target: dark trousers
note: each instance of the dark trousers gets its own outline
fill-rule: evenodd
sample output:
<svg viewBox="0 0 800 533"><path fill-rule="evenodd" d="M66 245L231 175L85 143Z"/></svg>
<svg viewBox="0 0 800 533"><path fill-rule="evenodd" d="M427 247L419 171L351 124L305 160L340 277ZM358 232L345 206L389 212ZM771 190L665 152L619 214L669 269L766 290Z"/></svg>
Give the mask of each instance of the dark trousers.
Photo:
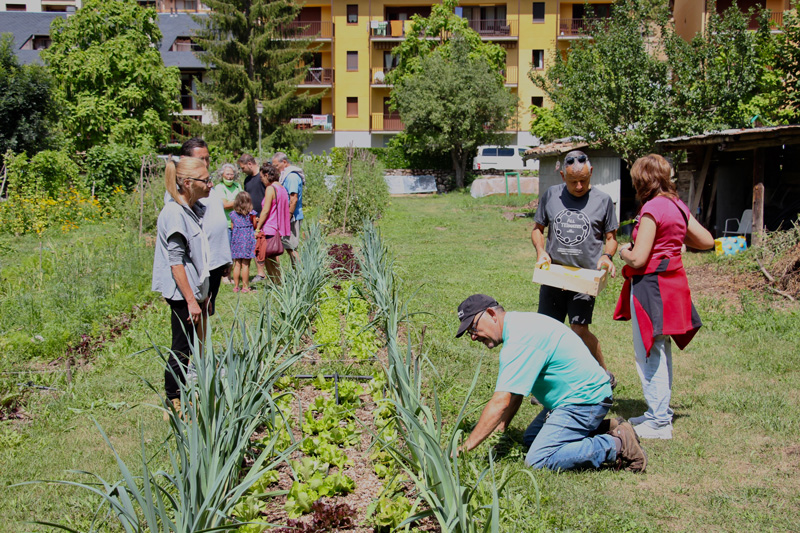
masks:
<svg viewBox="0 0 800 533"><path fill-rule="evenodd" d="M220 286L223 273L230 265L224 265L215 269L214 269L209 272L209 292L208 315L211 316L215 314L215 302Z"/></svg>
<svg viewBox="0 0 800 533"><path fill-rule="evenodd" d="M196 330L195 324L189 320L188 306L185 300L166 300L170 307L172 340L171 348L172 352L168 361L168 366L165 370L165 387L166 395L169 400L180 398L180 384L185 384L185 374L192 352L192 344Z"/></svg>

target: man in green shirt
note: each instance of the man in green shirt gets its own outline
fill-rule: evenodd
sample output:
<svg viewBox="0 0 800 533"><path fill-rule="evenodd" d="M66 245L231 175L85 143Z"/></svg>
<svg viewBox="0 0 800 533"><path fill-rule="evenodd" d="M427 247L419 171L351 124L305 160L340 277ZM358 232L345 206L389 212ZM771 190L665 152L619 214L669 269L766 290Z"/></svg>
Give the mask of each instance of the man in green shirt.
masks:
<svg viewBox="0 0 800 533"><path fill-rule="evenodd" d="M490 349L501 345L498 377L494 394L484 409L476 426L459 450L466 451L474 449L494 431L507 429L526 395L533 394L544 407L525 432L523 443L529 450L526 456L526 464L537 469L567 470L579 468L598 468L608 463L636 472L645 472L647 458L631 425L619 419L603 422L612 402L612 392L608 376L593 357L581 339L561 322L537 313L507 312L491 297L478 293L466 299L458 308L458 315L461 322L456 338L468 332L473 341L481 342Z"/></svg>

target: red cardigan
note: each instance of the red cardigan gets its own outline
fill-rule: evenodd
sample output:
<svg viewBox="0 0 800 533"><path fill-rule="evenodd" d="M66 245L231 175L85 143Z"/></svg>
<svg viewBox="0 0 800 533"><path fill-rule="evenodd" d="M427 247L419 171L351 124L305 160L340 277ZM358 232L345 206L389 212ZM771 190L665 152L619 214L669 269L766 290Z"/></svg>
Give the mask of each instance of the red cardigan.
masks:
<svg viewBox="0 0 800 533"><path fill-rule="evenodd" d="M703 324L692 302L686 273L680 256L669 258L652 259L644 268L634 269L626 265L621 272L625 280L614 314L614 320L631 320L630 295L633 290L635 309L643 342L648 355L654 343L654 337L661 335L671 335L680 349L684 349Z"/></svg>

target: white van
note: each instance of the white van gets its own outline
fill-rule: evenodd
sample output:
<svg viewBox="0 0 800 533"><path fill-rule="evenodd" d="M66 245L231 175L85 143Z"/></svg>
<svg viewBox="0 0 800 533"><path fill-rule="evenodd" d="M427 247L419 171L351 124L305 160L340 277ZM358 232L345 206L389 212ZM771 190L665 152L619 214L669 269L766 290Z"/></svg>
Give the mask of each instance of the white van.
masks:
<svg viewBox="0 0 800 533"><path fill-rule="evenodd" d="M538 160L523 161L523 156L529 147L512 145L504 146L494 146L486 145L478 147L478 153L473 162L473 170L491 169L515 171L522 170L533 170L538 167Z"/></svg>

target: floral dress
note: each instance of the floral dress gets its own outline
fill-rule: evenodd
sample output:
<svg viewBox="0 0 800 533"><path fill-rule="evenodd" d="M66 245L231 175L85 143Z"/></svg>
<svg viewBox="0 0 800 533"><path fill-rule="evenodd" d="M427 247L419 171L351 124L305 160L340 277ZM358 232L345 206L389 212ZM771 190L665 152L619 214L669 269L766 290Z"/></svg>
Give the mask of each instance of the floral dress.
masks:
<svg viewBox="0 0 800 533"><path fill-rule="evenodd" d="M255 247L256 243L253 225L251 221L251 216L257 213L253 210L247 215L242 215L234 211L230 213L232 226L231 243L231 251L233 259L251 259L255 257Z"/></svg>

